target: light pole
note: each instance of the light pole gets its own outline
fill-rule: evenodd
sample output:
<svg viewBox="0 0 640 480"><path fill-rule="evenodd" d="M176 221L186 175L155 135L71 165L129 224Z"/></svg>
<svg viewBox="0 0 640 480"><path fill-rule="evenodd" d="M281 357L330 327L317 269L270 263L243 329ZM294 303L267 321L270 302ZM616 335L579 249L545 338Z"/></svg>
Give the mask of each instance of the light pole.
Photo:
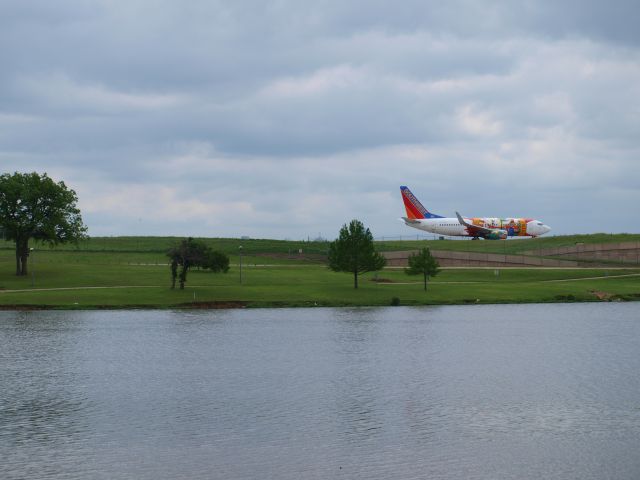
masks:
<svg viewBox="0 0 640 480"><path fill-rule="evenodd" d="M240 277L240 284L244 283L243 282L242 277L242 250L243 248L241 244L238 248L239 250L239 259Z"/></svg>
<svg viewBox="0 0 640 480"><path fill-rule="evenodd" d="M35 251L33 247L30 248L31 260L32 280L32 285L30 286L34 287L35 285Z"/></svg>

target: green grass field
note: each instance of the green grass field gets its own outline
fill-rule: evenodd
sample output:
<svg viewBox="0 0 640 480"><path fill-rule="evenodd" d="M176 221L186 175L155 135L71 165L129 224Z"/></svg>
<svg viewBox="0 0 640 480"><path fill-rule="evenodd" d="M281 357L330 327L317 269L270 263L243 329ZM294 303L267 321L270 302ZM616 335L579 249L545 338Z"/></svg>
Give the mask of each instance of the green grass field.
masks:
<svg viewBox="0 0 640 480"><path fill-rule="evenodd" d="M499 241L443 240L389 240L376 242L376 248L380 251L414 250L425 246L431 249L505 254L520 254L541 249L572 246L577 243L590 244L602 243L640 241L640 234L598 234L542 237L534 239ZM202 238L203 241L213 248L235 256L240 246L245 254L279 254L296 256L301 249L303 254L327 254L329 242L276 240L266 239ZM69 251L137 253L157 253L161 258L169 247L179 239L175 237L92 237L76 245L70 244L57 246L55 251ZM13 250L14 244L0 239L0 250ZM49 247L43 247L45 251Z"/></svg>
<svg viewBox="0 0 640 480"><path fill-rule="evenodd" d="M402 305L490 303L548 302L614 300L640 300L640 269L455 269L445 269L430 282L428 292L424 292L420 278L407 276L402 269L386 269L376 274L372 272L361 277L360 288L354 291L352 275L344 273L335 273L316 263L293 258L274 258L243 254L243 285L239 281L238 255L232 256L232 267L228 274L214 274L204 271L191 271L184 291L170 289L170 274L159 238L141 238L136 251L136 240L124 239L104 249L37 248L30 265L32 269L29 277L15 277L13 249L0 248L0 308L159 308L204 307L234 304L252 307L291 306L346 306L389 305L393 297L397 297ZM272 245L283 253L295 247L276 242ZM232 252L237 244L228 240L227 250ZM480 242L453 242L449 243L472 245ZM483 243L526 243L515 242L481 242Z"/></svg>
<svg viewBox="0 0 640 480"><path fill-rule="evenodd" d="M534 252L541 249L564 247L569 247L579 244L597 244L640 241L640 234L613 234L596 233L598 234L557 236L501 241L442 240L414 241L391 241L379 242L380 250L387 251L414 249L426 247L436 250L444 250L465 251L481 253L514 254L522 254L526 252ZM407 248L410 244L414 247Z"/></svg>
<svg viewBox="0 0 640 480"><path fill-rule="evenodd" d="M299 250L311 254L322 254L328 251L328 242L314 242L261 239L207 238L198 238L214 249L229 254L237 254L239 247L243 246L243 252L249 255L259 253L298 254ZM76 244L58 245L56 251L121 252L146 252L164 254L172 245L182 239L177 237L92 237ZM0 250L13 249L15 244L0 239Z"/></svg>

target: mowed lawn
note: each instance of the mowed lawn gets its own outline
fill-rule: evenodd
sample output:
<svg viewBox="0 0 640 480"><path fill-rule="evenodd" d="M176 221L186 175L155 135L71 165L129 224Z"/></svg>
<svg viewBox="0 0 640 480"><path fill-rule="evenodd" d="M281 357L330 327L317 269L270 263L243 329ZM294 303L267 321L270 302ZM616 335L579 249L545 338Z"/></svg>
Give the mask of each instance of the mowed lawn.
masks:
<svg viewBox="0 0 640 480"><path fill-rule="evenodd" d="M15 277L13 251L0 249L0 307L24 306L62 308L167 308L187 306L210 306L214 303L236 302L248 306L346 306L389 305L396 296L402 305L522 302L593 301L599 297L609 300L640 300L640 269L445 269L429 283L428 291L424 292L421 278L406 275L402 269L389 269L361 276L359 290L353 290L353 275L332 272L323 265L280 259L247 256L243 258L243 283L240 285L239 257L231 257L232 267L226 275L194 270L190 272L185 290L170 290L170 272L163 254L150 252L84 252L41 250L35 254L35 270L27 277Z"/></svg>

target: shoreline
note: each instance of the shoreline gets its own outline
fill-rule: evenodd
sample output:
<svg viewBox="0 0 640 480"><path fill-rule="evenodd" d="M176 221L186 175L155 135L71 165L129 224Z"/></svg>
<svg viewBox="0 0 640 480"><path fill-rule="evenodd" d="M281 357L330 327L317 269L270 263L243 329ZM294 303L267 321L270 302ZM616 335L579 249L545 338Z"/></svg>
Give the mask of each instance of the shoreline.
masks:
<svg viewBox="0 0 640 480"><path fill-rule="evenodd" d="M255 301L208 301L183 303L172 305L146 304L94 305L62 305L40 304L0 304L0 311L98 311L155 310L219 310L252 309L333 308L375 308L398 307L464 306L475 305L519 305L552 304L603 303L627 303L640 302L640 294L603 296L594 291L593 298L551 299L547 301L539 299L528 301L507 301L485 300L454 302L407 302L396 305L386 304L350 303L322 303L306 301L296 302L270 301L259 302Z"/></svg>

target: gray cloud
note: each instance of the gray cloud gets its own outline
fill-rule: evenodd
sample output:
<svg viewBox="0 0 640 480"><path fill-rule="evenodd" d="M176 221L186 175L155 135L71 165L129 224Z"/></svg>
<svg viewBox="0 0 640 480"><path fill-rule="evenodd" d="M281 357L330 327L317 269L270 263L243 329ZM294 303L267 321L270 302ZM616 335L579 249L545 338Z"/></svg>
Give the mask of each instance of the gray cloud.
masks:
<svg viewBox="0 0 640 480"><path fill-rule="evenodd" d="M177 1L85 2L67 0L59 2L6 2L0 5L0 159L2 171L43 170L75 187L91 234L148 234L241 235L300 238L319 233L332 238L343 223L356 216L369 224L376 235L411 234L395 219L403 213L397 186L408 183L431 209L447 215L458 209L469 215L526 215L544 219L557 233L630 230L640 196L637 133L640 129L640 36L635 25L640 8L635 2L469 2L343 2Z"/></svg>

